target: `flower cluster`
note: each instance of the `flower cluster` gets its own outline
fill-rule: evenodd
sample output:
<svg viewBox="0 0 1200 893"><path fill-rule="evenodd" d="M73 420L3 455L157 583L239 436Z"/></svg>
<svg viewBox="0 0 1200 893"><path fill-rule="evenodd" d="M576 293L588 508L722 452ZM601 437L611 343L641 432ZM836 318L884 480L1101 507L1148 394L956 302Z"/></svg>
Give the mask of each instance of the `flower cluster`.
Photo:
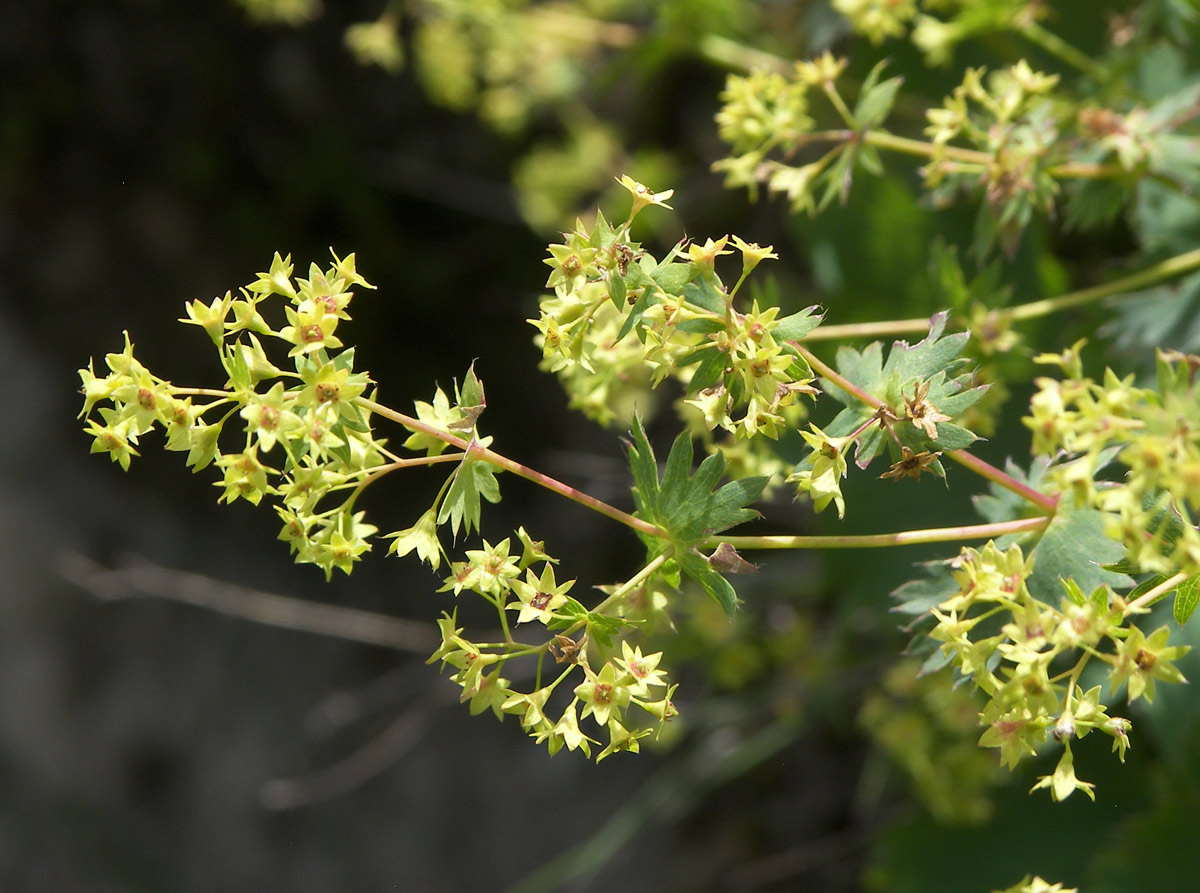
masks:
<svg viewBox="0 0 1200 893"><path fill-rule="evenodd" d="M1065 379L1039 378L1026 424L1033 432L1033 451L1058 460L1050 472L1062 490L1071 494L1076 504L1094 507L1105 513L1107 535L1125 546L1131 567L1144 572L1193 576L1200 572L1200 403L1197 399L1195 377L1200 359L1172 352L1159 352L1157 390L1135 387L1132 377L1121 379L1108 369L1100 383L1083 376L1077 345L1063 354L1038 356L1037 361L1061 365ZM1096 475L1114 461L1124 469L1123 478L1102 484L1095 482Z"/></svg>
<svg viewBox="0 0 1200 893"><path fill-rule="evenodd" d="M925 56L931 66L947 64L958 45L968 39L987 32L1014 30L1024 32L1035 26L1034 19L1040 12L1038 5L1022 0L951 0L944 2L932 0L834 0L833 7L846 17L852 29L877 44L888 38L903 38L912 26L910 40Z"/></svg>
<svg viewBox="0 0 1200 893"><path fill-rule="evenodd" d="M415 401L415 417L398 414L367 399L368 375L353 371L353 349L342 350L340 335L355 288L373 288L356 272L353 254L324 269L311 265L307 278L294 278L291 259L276 254L270 268L237 293L188 304L183 322L203 329L217 348L227 380L222 389L178 387L150 372L137 358L127 335L123 351L106 355L107 374L98 376L93 364L81 370L87 430L95 452L106 452L127 470L141 438L157 427L166 430L166 449L187 452L187 464L197 471L211 464L220 470L221 501L272 502L283 523L280 535L299 561L350 573L377 531L354 506L365 487L398 468L456 463L433 505L409 528L388 534L392 555L414 553L436 571L446 557L437 530L447 524L454 536L479 528L480 500L500 500L490 438L478 435L477 422L486 405L483 387L471 368L451 396L438 387L431 402ZM545 547L520 528L513 551L511 538L463 550L464 559L451 561L442 591L475 592L497 610L503 641L478 645L463 636L450 614L442 623L443 643L432 658L452 667L472 712L518 713L524 728L554 753L563 746L589 754L597 741L579 728L588 719L609 737L596 759L620 750L638 751L639 740L652 732L628 715L633 706L660 723L676 715L658 653L647 655L617 635L662 614L669 582L653 569L620 586L610 587L603 605L591 611L570 595L574 580L560 582ZM373 435L371 420L378 412L407 429L406 457L399 456ZM526 694L501 673L511 659L536 659L536 685ZM574 674L573 696L554 721L547 719L551 694ZM267 337L283 343L295 372L274 365L261 341ZM546 634L540 644L519 643L509 628L539 628ZM566 667L552 682L543 683L542 670L547 655ZM571 257L558 260L565 295L575 274ZM635 204L663 203L666 196L636 191ZM582 247L584 274L591 263L592 252Z"/></svg>
<svg viewBox="0 0 1200 893"><path fill-rule="evenodd" d="M723 104L716 117L721 138L731 145L732 155L715 163L712 168L725 174L727 187L746 187L753 198L760 184L766 184L769 193L786 195L794 210L811 213L826 206L836 195L844 195L845 183L835 181L847 174L855 153L846 151L849 144L844 142L818 160L797 166L788 159L805 143L845 139L848 132L815 132L813 119L808 115L810 90L823 91L848 127L859 130L879 124L887 112L896 82L884 89L887 97L861 120L847 107L835 86L847 63L827 53L816 59L797 62L788 77L780 72L757 71L746 76L730 74L720 98ZM874 94L880 69L876 70L864 85L864 95ZM821 183L827 184L820 202L814 198Z"/></svg>
<svg viewBox="0 0 1200 893"><path fill-rule="evenodd" d="M596 735L607 732L608 742L596 755L597 762L618 751L639 751L639 741L654 731L632 719L627 711L634 706L660 725L678 713L671 700L675 689L658 666L663 652L647 655L621 638L619 653L611 637L626 624L597 610L591 613L569 594L575 580L558 583L553 565L557 563L522 528L517 532L522 552L513 554L509 539L466 552L466 561L453 562L442 591L475 591L497 609L503 626L502 642L474 643L456 625L456 612L446 614L439 623L443 643L429 660L453 668L452 680L462 688L461 701L469 702L472 715L491 709L498 718L515 713L523 729L555 755L563 746L591 757L592 746L601 744L579 724L590 719ZM505 618L512 613L516 624L540 624L553 635L538 645L515 640ZM508 662L537 660L532 690L523 691ZM543 676L547 655L564 668L546 683Z"/></svg>
<svg viewBox="0 0 1200 893"><path fill-rule="evenodd" d="M906 31L908 23L917 15L917 0L834 0L833 7L850 21L853 30L866 36L875 44L882 43L886 38L902 36Z"/></svg>
<svg viewBox="0 0 1200 893"><path fill-rule="evenodd" d="M989 74L982 68L967 69L961 82L939 107L927 109L926 142L894 135L884 128L900 86L900 78L882 78L883 62L866 76L853 107L843 98L837 83L846 62L828 55L798 63L790 73L775 70L728 77L717 118L719 134L730 146L730 156L713 164L731 187L747 188L753 196L764 183L770 193L786 195L794 211L820 212L835 200L845 201L856 172L878 176L882 171L880 149L928 158L921 171L934 206L949 206L963 193L983 198L972 248L980 259L997 245L1011 255L1021 233L1035 215L1053 215L1065 190L1066 217L1075 225L1090 226L1109 220L1120 211L1132 185L1147 173L1194 168L1194 157L1185 150L1191 135L1180 131L1194 115L1180 98L1165 99L1148 108L1126 103L1114 108L1092 106L1057 94L1060 77L1035 71L1025 60ZM970 32L1013 25L1009 0L977 4L953 25L919 14L913 40L951 45ZM840 0L838 6L874 38L899 33L916 10L913 3L876 3L871 0ZM1101 81L1106 71L1049 36L1028 16L1018 28L1036 41L1048 41ZM842 126L821 130L809 97L822 93Z"/></svg>
<svg viewBox="0 0 1200 893"><path fill-rule="evenodd" d="M529 320L536 327L546 369L557 373L575 405L600 421L627 420L635 397L671 378L686 387L685 405L706 431L723 430L739 441L761 434L773 439L796 427L804 411L798 397L816 394L811 371L791 343L820 323L814 307L782 318L777 307L761 308L756 299L744 311L737 308L739 293L748 276L762 261L777 258L772 250L734 236L680 243L660 262L630 238L630 225L638 212L651 205L668 208L671 190L656 193L624 176L620 181L633 198L630 216L615 227L601 213L590 228L580 220L562 243L549 246L547 287L555 290L541 301L539 318ZM741 259L741 275L730 289L717 272L718 258L737 252Z"/></svg>
<svg viewBox="0 0 1200 893"><path fill-rule="evenodd" d="M320 0L237 0L252 20L265 23L280 23L296 26L309 22L318 16L322 7Z"/></svg>
<svg viewBox="0 0 1200 893"><path fill-rule="evenodd" d="M1078 888L1065 888L1062 883L1049 883L1039 876L1026 875L1021 881L1003 890L993 891L993 893L1078 893Z"/></svg>
<svg viewBox="0 0 1200 893"><path fill-rule="evenodd" d="M1165 625L1147 637L1130 621L1144 611L1143 603L1124 599L1103 584L1087 595L1072 582L1063 583L1064 594L1057 606L1031 596L1027 583L1034 565L1016 544L1003 549L990 542L981 550L965 548L950 566L956 589L930 611L936 623L929 636L940 645L941 656L962 676L970 679L987 700L979 718L985 729L979 744L1000 749L1001 763L1011 768L1050 739L1064 746L1056 771L1040 780L1034 789L1046 787L1057 801L1080 789L1092 797L1091 785L1076 778L1070 742L1095 730L1111 736L1114 749L1123 760L1131 724L1126 718L1108 715L1100 683L1085 690L1079 681L1091 661L1106 665L1111 694L1126 684L1129 699L1153 699L1155 680L1178 683L1185 681L1173 662L1187 652L1188 647L1168 645L1169 631Z"/></svg>
<svg viewBox="0 0 1200 893"><path fill-rule="evenodd" d="M617 23L606 24L586 19L568 6L560 8L539 4L481 4L473 0L440 0L435 4L423 4L413 19L413 53L416 69L431 100L459 110L474 109L488 124L507 133L522 127L533 109L573 98L584 80L584 69L606 40L629 41L630 29Z"/></svg>
<svg viewBox="0 0 1200 893"><path fill-rule="evenodd" d="M221 472L221 501L244 500L257 505L266 497L274 498L283 526L280 536L302 562L318 564L329 575L335 567L346 572L370 546L367 540L377 530L352 509L358 492L393 457L372 434L369 413L354 402L369 386L367 374L353 372L353 350L330 354L342 344L336 333L357 288L373 288L356 272L354 256L336 257L326 270L312 264L307 278L293 279L291 260L276 254L270 268L238 293L186 304L186 323L202 328L217 346L228 381L222 390L178 387L152 374L136 358L127 334L123 351L105 356L108 374L98 377L92 364L81 370L88 433L93 437L93 452L105 452L127 469L140 437L158 426L165 430L167 450L187 452L186 464L197 471L213 463ZM285 371L272 363L259 335L286 342L295 372ZM273 298L284 298L284 324L273 329L262 313ZM223 431L240 423L242 438L228 447L220 443Z"/></svg>
<svg viewBox="0 0 1200 893"><path fill-rule="evenodd" d="M962 83L946 99L942 108L929 109L927 133L936 150L924 170L926 185L932 189L935 201L946 203L960 190L982 189L990 215L976 232L976 248L980 254L996 239L1009 252L1035 212L1045 214L1053 210L1057 185L1048 168L1064 156L1067 148L1060 140L1065 106L1056 105L1051 93L1059 78L1034 71L1024 60L1009 68L997 71L985 79L984 69L967 69ZM951 141L964 141L972 147L969 153L952 151Z"/></svg>

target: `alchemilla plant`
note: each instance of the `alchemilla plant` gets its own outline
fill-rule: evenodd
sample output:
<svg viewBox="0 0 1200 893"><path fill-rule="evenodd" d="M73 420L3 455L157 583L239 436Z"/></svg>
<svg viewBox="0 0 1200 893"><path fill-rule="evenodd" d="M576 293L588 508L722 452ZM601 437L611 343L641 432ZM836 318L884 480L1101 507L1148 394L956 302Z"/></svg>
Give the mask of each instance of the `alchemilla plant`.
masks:
<svg viewBox="0 0 1200 893"><path fill-rule="evenodd" d="M1001 471L970 455L975 434L956 423L983 395L963 355L970 333L946 334L946 314L935 315L920 343L840 351L835 369L803 343L822 321L814 307L787 316L740 293L752 271L775 253L735 236L677 245L660 261L630 237L636 214L672 197L622 177L633 201L628 218L614 226L601 214L550 248L549 294L535 324L547 368L557 371L579 405L602 414L612 386L639 365L653 384L678 378L695 428L679 435L661 469L636 417L628 449L637 512L629 515L501 455L479 429L487 399L473 368L450 396L440 388L410 416L380 405L338 334L356 289L370 288L350 255L296 279L290 258L279 257L239 293L187 305L187 319L210 336L229 381L225 389L179 387L154 375L135 358L132 342L105 357L106 374L81 369L92 448L128 468L142 437L158 427L191 468L218 467L221 501L271 502L295 560L349 573L378 531L354 505L366 486L399 469L445 464L451 469L434 504L407 529L387 534L389 552L449 570L442 588L457 597L468 590L494 606L504 637L500 642L472 642L449 611L438 624L444 641L432 657L450 667L473 712L512 713L549 750L638 750L638 739L675 713L662 653L642 654L636 636L668 612L672 593L693 580L733 615L739 603L728 576L753 570L740 551L983 539L905 590L905 610L932 616L933 663L949 661L987 696L981 745L998 748L1010 767L1051 739L1064 749L1057 772L1043 781L1058 800L1087 785L1074 777L1070 741L1095 730L1110 736L1123 757L1131 722L1106 712L1113 692L1152 699L1155 683L1184 681L1172 663L1187 647L1168 644L1168 627L1144 632L1137 622L1154 602L1174 593L1176 619L1185 623L1200 598L1200 534L1191 520L1200 506L1200 407L1194 388L1200 358L1161 352L1157 388L1139 388L1109 371L1101 384L1083 377L1077 347L1040 360L1062 367L1062 379L1041 378L1028 418L1036 457L1029 473ZM995 494L980 504L989 524L861 537L731 536L722 532L759 515L754 506L770 483L843 515L842 481L849 472L883 461L882 479L944 477L943 459L957 461L991 481ZM519 474L635 529L647 544L647 564L590 607L570 594L575 580L557 580L554 559L525 529L452 558L444 544L479 528L482 503L500 500L500 471ZM771 447L784 431L798 428L809 450L790 469ZM824 397L844 407L824 429L804 421L807 403ZM506 667L525 658L538 664L531 691L515 689ZM374 433L377 418L400 425L409 434L398 454ZM1106 667L1110 696L1079 681L1091 661ZM735 255L736 282L728 287L716 269L723 255ZM278 367L263 338L279 342L295 371ZM724 484L727 449L737 455L743 472ZM693 470L694 438L707 443L709 455ZM551 697L560 686L573 697L551 714ZM1110 465L1121 469L1115 480L1097 480ZM546 631L532 644L526 629Z"/></svg>
<svg viewBox="0 0 1200 893"><path fill-rule="evenodd" d="M872 549L915 543L954 544L896 593L923 674L946 668L974 699L979 744L1011 769L1038 753L1056 752L1058 765L1032 785L1059 801L1094 787L1075 773L1074 742L1098 732L1121 761L1136 738L1128 704L1185 681L1175 662L1189 650L1177 634L1200 602L1200 355L1134 340L1130 367L1088 373L1084 340L1040 354L1025 349L1024 323L1123 294L1149 295L1181 275L1190 294L1200 289L1200 251L1188 242L1200 180L1197 82L1148 97L1121 78L1147 43L1181 61L1187 15L1179 4L1160 4L1115 22L1108 59L1086 57L1042 25L1041 5L1017 3L836 3L835 7L872 42L909 38L933 65L949 62L960 42L1005 31L1074 74L1046 73L1026 58L992 71L969 67L916 133L887 127L904 85L882 61L858 82L847 78L847 60L827 53L794 64L757 52L725 83L715 129L730 151L713 165L731 187L785 198L794 211L814 216L846 200L856 180L884 175L885 156L915 157L930 208L973 205L972 279L954 250L934 246L931 282L946 308L929 318L840 323L817 306L792 310L763 271L789 260L746 234L689 238L665 248L641 243L645 215L672 213L673 190L616 177L626 199L616 211L582 218L548 249L546 292L531 323L544 370L557 376L574 407L604 425L625 426L633 512L608 504L508 457L486 433L486 391L475 369L406 412L381 404L346 340L352 299L370 288L351 254L298 272L289 256L280 256L238 292L186 305L185 323L205 330L227 379L224 388L180 387L141 365L130 342L81 372L91 447L127 468L155 428L194 471L215 467L220 500L270 504L295 560L349 573L380 533L356 504L365 488L399 471L442 465L445 483L409 528L382 535L389 554L417 557L439 575L447 600L435 653L472 712L511 716L552 754L564 748L600 759L638 746L676 714L670 644L655 652L682 590L703 590L737 623L736 580L757 550ZM581 582L566 577L536 528L479 539L483 504L500 500L504 473L526 479L637 532L646 558L625 580ZM929 502L945 494L950 462L979 478L978 523L857 535L809 536L730 532L789 498L841 517L860 510L842 491L848 476L869 474ZM1125 215L1138 246L1137 271L1079 291L1016 304L1001 272L1032 227L1055 214L1083 230ZM1031 452L997 468L974 454L979 437L994 432L1023 352L1043 371L1023 415ZM656 389L674 399L681 431L661 462L630 404ZM485 642L459 624L456 603L469 594L493 607L500 638ZM422 41L473 33L466 20L425 11ZM879 700L864 722L886 732L887 706ZM1150 609L1169 599L1174 625ZM375 433L384 424L402 433L399 443ZM1138 331L1136 312L1121 311L1126 329ZM364 54L368 34L356 32L352 46ZM1019 889L1054 889L1035 877ZM825 343L847 342L829 357Z"/></svg>

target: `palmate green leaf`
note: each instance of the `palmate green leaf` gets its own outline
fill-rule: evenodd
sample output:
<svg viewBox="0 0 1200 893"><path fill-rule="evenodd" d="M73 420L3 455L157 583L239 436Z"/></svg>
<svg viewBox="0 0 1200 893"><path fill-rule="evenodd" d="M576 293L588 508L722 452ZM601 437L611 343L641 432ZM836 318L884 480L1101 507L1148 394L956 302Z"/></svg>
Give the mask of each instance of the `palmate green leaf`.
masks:
<svg viewBox="0 0 1200 893"><path fill-rule="evenodd" d="M1176 282L1126 294L1116 306L1117 315L1106 328L1106 332L1111 332L1119 348L1129 353L1151 352L1158 347L1191 351L1200 330L1200 274L1192 274Z"/></svg>
<svg viewBox="0 0 1200 893"><path fill-rule="evenodd" d="M683 289L681 293L688 302L696 306L713 313L725 313L725 299L710 280L706 277L699 276L688 283Z"/></svg>
<svg viewBox="0 0 1200 893"><path fill-rule="evenodd" d="M459 407L472 407L486 405L485 393L482 383L478 378L474 369L474 363L472 363L465 376L461 388L456 385L456 397Z"/></svg>
<svg viewBox="0 0 1200 893"><path fill-rule="evenodd" d="M1087 604L1088 598L1078 584L1073 578L1060 578L1059 581L1068 598L1076 605L1083 606Z"/></svg>
<svg viewBox="0 0 1200 893"><path fill-rule="evenodd" d="M667 531L670 545L675 548L675 557L684 573L696 580L730 613L736 608L737 600L732 588L694 547L713 534L757 517L759 513L748 507L760 497L767 477L753 477L730 482L717 488L725 467L724 457L719 453L708 456L692 474L693 446L691 435L683 431L673 444L660 479L653 451L646 437L639 418L635 415L628 447L630 466L635 485L634 496L639 516ZM660 553L667 544L657 539L646 542L653 554Z"/></svg>
<svg viewBox="0 0 1200 893"><path fill-rule="evenodd" d="M1033 516L1036 512L1022 496L1006 488L991 483L989 493L973 497L974 508L984 520L990 523L996 523ZM1050 461L1043 457L1035 457L1027 471L1010 459L1006 462L1004 470L1008 476L1038 492L1047 492L1043 486Z"/></svg>
<svg viewBox="0 0 1200 893"><path fill-rule="evenodd" d="M820 325L824 316L818 305L813 305L779 320L772 332L772 336L778 342L799 340Z"/></svg>
<svg viewBox="0 0 1200 893"><path fill-rule="evenodd" d="M899 417L904 415L904 398L913 396L919 383L927 385L926 401L946 415L958 415L982 398L987 386L971 386L970 374L957 372L968 361L960 355L969 337L967 332L943 336L946 318L944 311L930 318L930 334L915 346L901 340L894 343L885 362L881 343L874 342L861 351L843 346L837 353L836 364L841 375L867 393L888 404ZM947 422L936 423L937 439L930 438L912 424L902 421L893 425L893 430L901 443L914 451L952 451L968 447L978 438L966 428ZM823 379L823 389L846 406L825 429L830 436L846 436L870 419L876 410L833 383ZM898 453L895 442L883 429L873 428L857 439L855 461L861 469L886 451L893 455Z"/></svg>
<svg viewBox="0 0 1200 893"><path fill-rule="evenodd" d="M903 382L931 379L938 371L947 373L964 365L968 360L960 355L970 336L966 332L944 335L947 313L943 311L930 317L930 332L926 338L914 345L909 345L902 340L894 343L882 372L885 377L894 376Z"/></svg>
<svg viewBox="0 0 1200 893"><path fill-rule="evenodd" d="M883 350L881 342L876 341L871 343L860 352L852 348L844 346L838 349L835 362L838 372L849 381L868 393L874 394L882 389L881 385L883 362ZM851 409L862 409L868 416L871 411L856 397L842 389L832 382L822 380L822 390Z"/></svg>
<svg viewBox="0 0 1200 893"><path fill-rule="evenodd" d="M601 210L597 211L594 225L589 236L589 243L590 247L598 249L609 247L614 240L614 231Z"/></svg>
<svg viewBox="0 0 1200 893"><path fill-rule="evenodd" d="M253 388L253 381L245 357L237 348L237 344L225 344L223 348L223 364L229 376L230 386L235 390L248 390Z"/></svg>
<svg viewBox="0 0 1200 893"><path fill-rule="evenodd" d="M635 486L633 496L639 513L647 517L657 516L658 512L658 470L653 452L645 436L639 417L635 414L631 433L634 440L628 446L629 463Z"/></svg>
<svg viewBox="0 0 1200 893"><path fill-rule="evenodd" d="M457 537L460 527L468 534L474 529L478 529L481 512L481 497L494 504L500 501L499 485L495 475L499 469L485 461L468 456L458 467L438 513L437 521L439 525L449 520L453 536Z"/></svg>
<svg viewBox="0 0 1200 893"><path fill-rule="evenodd" d="M825 210L837 197L844 205L848 197L853 177L853 170L856 158L858 144L856 143L841 153L834 163L819 175L813 184L812 189L815 193L818 184L824 183L825 190L816 208L817 215Z"/></svg>
<svg viewBox="0 0 1200 893"><path fill-rule="evenodd" d="M685 574L698 582L706 592L719 603L727 615L732 615L740 603L732 586L726 579L714 570L704 556L693 550L678 555L679 563Z"/></svg>
<svg viewBox="0 0 1200 893"><path fill-rule="evenodd" d="M897 426L896 434L900 442L916 452L923 450L948 452L967 448L978 439L974 433L960 426L944 422L939 422L935 425L938 435L937 439L931 439L910 423Z"/></svg>
<svg viewBox="0 0 1200 893"><path fill-rule="evenodd" d="M680 545L693 545L716 533L759 516L758 512L747 507L760 497L767 480L765 476L732 481L718 489L714 490L724 472L725 461L721 452L707 456L693 475L689 475L693 454L691 434L684 432L674 442L665 467L659 494L660 517L655 520L671 533L673 539Z"/></svg>
<svg viewBox="0 0 1200 893"><path fill-rule="evenodd" d="M624 619L592 611L588 611L585 616L589 636L605 648L613 648L612 637L620 633L627 624Z"/></svg>
<svg viewBox="0 0 1200 893"><path fill-rule="evenodd" d="M623 310L626 302L626 287L624 278L617 274L609 275L608 282L608 290L610 298L613 303L619 310Z"/></svg>
<svg viewBox="0 0 1200 893"><path fill-rule="evenodd" d="M1146 525L1146 533L1158 539L1160 555L1171 556L1176 541L1183 532L1182 521L1170 503L1168 495L1161 493L1144 493L1141 502L1143 511L1151 515ZM1143 569L1126 555L1116 561L1105 565L1108 570L1122 573L1135 574L1143 573ZM1109 455L1114 455L1119 452L1119 448L1112 448ZM1160 576L1159 582L1167 578Z"/></svg>
<svg viewBox="0 0 1200 893"><path fill-rule="evenodd" d="M716 384L724 379L728 355L715 347L699 349L688 356L679 364L682 366L698 364L697 368L687 385L687 393L692 394Z"/></svg>
<svg viewBox="0 0 1200 893"><path fill-rule="evenodd" d="M690 263L670 262L663 262L650 274L652 279L666 292L670 294L680 294L684 288L699 272L699 268L695 265Z"/></svg>

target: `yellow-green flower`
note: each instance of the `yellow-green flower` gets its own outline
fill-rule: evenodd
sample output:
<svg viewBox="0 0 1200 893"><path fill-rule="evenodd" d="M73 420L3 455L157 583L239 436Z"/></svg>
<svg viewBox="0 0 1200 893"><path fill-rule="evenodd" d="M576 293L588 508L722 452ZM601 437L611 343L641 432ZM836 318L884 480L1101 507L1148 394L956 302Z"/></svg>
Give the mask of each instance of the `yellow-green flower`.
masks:
<svg viewBox="0 0 1200 893"><path fill-rule="evenodd" d="M1095 785L1078 779L1073 768L1073 756L1069 743L1064 747L1064 752L1053 774L1046 776L1041 776L1038 782L1031 788L1031 792L1041 788L1049 788L1052 798L1056 801L1064 800L1077 790L1082 790L1090 799L1095 800L1095 796L1093 792Z"/></svg>
<svg viewBox="0 0 1200 893"><path fill-rule="evenodd" d="M640 646L631 648L627 641L622 641L622 658L616 658L616 665L635 680L629 688L632 694L642 697L649 696L649 686L666 686L665 672L657 668L662 656L662 651L646 656L642 655Z"/></svg>
<svg viewBox="0 0 1200 893"><path fill-rule="evenodd" d="M622 175L615 180L633 196L633 203L630 215L630 220L645 207L653 205L673 210L666 202L673 196L674 190L668 190L656 193L627 175Z"/></svg>
<svg viewBox="0 0 1200 893"><path fill-rule="evenodd" d="M614 713L619 715L630 701L631 693L629 685L623 682L623 674L619 677L612 661L606 663L598 675L589 667L585 667L586 681L575 688L575 695L584 705L580 719L592 716L597 724L605 727Z"/></svg>
<svg viewBox="0 0 1200 893"><path fill-rule="evenodd" d="M566 594L572 587L576 580L570 580L560 585L556 582L554 569L550 564L546 564L540 578L534 575L532 569L526 569L526 581L514 580L511 585L513 591L519 600L519 604L507 605L508 609L519 611L517 623L524 623L535 619L547 625L554 615L554 611L567 602Z"/></svg>
<svg viewBox="0 0 1200 893"><path fill-rule="evenodd" d="M1131 628L1129 634L1120 645L1110 677L1113 692L1124 682L1128 681L1128 697L1131 702L1142 696L1149 702L1153 700L1155 679L1179 684L1187 681L1172 662L1183 656L1190 650L1190 646L1168 646L1170 631L1168 626L1164 625L1147 637L1136 627Z"/></svg>

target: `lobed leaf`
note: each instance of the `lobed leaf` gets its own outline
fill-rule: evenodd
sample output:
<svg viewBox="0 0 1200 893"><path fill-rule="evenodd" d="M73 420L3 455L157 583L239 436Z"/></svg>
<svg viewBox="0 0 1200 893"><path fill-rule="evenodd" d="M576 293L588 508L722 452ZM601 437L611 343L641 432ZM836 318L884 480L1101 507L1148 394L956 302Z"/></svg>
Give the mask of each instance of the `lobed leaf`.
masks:
<svg viewBox="0 0 1200 893"><path fill-rule="evenodd" d="M1200 576L1194 576L1180 584L1176 591L1176 595L1173 605L1173 614L1175 619L1181 626L1185 624L1200 604Z"/></svg>
<svg viewBox="0 0 1200 893"><path fill-rule="evenodd" d="M460 527L468 534L474 529L478 529L481 512L481 497L494 504L500 501L499 485L495 475L499 469L487 462L468 456L458 467L438 513L437 521L439 525L449 520L453 536L457 537Z"/></svg>

